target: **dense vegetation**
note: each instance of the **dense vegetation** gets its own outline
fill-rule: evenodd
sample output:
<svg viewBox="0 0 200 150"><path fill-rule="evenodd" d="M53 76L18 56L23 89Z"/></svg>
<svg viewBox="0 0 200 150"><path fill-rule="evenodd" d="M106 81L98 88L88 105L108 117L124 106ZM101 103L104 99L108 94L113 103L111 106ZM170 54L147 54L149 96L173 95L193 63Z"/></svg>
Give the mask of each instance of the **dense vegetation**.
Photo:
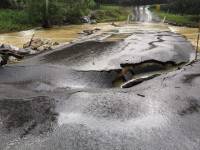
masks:
<svg viewBox="0 0 200 150"><path fill-rule="evenodd" d="M200 19L200 0L175 0L168 4L162 5L161 5L160 9L161 9L160 11L156 11L156 6L152 7L152 10L156 13L162 18L166 17L166 20L170 23L178 25L194 26L198 26Z"/></svg>
<svg viewBox="0 0 200 150"><path fill-rule="evenodd" d="M1 0L0 3L0 30L3 31L7 30L9 31L21 29L25 27L33 26L38 25L42 25L46 27L56 24L73 23L80 23L80 20L81 16L88 15L89 11L89 10L93 8L95 4L93 0Z"/></svg>
<svg viewBox="0 0 200 150"><path fill-rule="evenodd" d="M130 14L131 10L130 6L125 9L124 7L111 5L101 5L101 6L92 12L92 14L91 18L96 20L98 22L106 22L117 21L121 21L126 20L128 15Z"/></svg>
<svg viewBox="0 0 200 150"><path fill-rule="evenodd" d="M175 0L171 2L171 3L167 5L163 5L162 8L163 11L168 11L172 13L183 15L185 14L194 15L200 15L200 0Z"/></svg>
<svg viewBox="0 0 200 150"><path fill-rule="evenodd" d="M23 11L15 11L10 9L6 9L4 10L0 10L0 32L18 31L20 30L32 28L33 26L33 24L28 23L28 18L27 14Z"/></svg>
<svg viewBox="0 0 200 150"><path fill-rule="evenodd" d="M116 3L114 4L127 5L148 5L155 4L168 3L173 0L95 0L97 4L98 3L111 4Z"/></svg>
<svg viewBox="0 0 200 150"><path fill-rule="evenodd" d="M167 3L161 6L161 11L159 15L162 17L165 16L171 20L176 20L181 23L189 22L193 24L194 22L198 22L199 18L200 8L200 0L0 0L0 32L19 30L25 29L34 26L41 26L48 27L52 25L58 24L73 23L81 23L81 16L92 15L92 18L97 20L97 22L114 21L118 21L125 20L129 12L129 9L123 9L121 5L136 5L134 6L142 5L162 3ZM194 14L196 16L190 16Z"/></svg>
<svg viewBox="0 0 200 150"><path fill-rule="evenodd" d="M83 16L87 16L92 15L92 18L98 22L113 21L119 21L124 20L128 17L129 10L124 9L120 6L114 5L106 5L102 3L95 2L94 0L0 0L0 32L15 31L29 28L33 26L39 26L50 27L51 25L74 24L81 23Z"/></svg>

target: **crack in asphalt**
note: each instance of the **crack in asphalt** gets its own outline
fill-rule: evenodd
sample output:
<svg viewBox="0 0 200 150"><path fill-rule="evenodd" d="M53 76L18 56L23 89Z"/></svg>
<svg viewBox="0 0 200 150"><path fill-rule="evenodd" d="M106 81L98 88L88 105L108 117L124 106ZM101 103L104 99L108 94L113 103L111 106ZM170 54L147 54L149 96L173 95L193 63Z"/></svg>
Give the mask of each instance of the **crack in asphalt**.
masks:
<svg viewBox="0 0 200 150"><path fill-rule="evenodd" d="M188 83L189 84L190 83L195 79L199 77L200 77L200 76L199 72L198 74L189 74L185 75L183 81L184 83Z"/></svg>
<svg viewBox="0 0 200 150"><path fill-rule="evenodd" d="M185 77L181 73L181 82L175 77L178 73L172 73L171 70L181 69L188 59L192 52L182 45L181 37L169 32L149 32L142 31L137 39L127 38L126 41L111 42L88 41L81 43L76 43L36 57L24 63L18 64L19 68L13 65L0 69L0 90L1 94L0 105L0 133L5 132L5 138L0 136L0 140L4 140L0 145L6 145L5 148L12 149L87 149L154 149L158 148L165 149L170 149L177 148L176 145L180 145L181 149L187 144L189 137L198 138L198 118L189 118L192 114L194 116L200 112L200 105L198 97L198 88L191 93L184 83L189 83L193 85L192 81L200 76L196 71L195 73L189 72ZM100 65L108 65L108 68L102 67L92 70L93 67L85 65L93 56L100 60ZM166 42L166 49L162 50L162 46L157 50L144 53L143 49L151 50L157 47L162 42ZM12 135L13 132L17 137L21 137L19 143L12 145L13 140L6 137ZM194 98L183 99L186 97L193 94ZM177 36L177 43L170 45ZM75 66L83 65L83 71ZM165 145L172 141L171 148ZM190 134L190 131L195 132L196 136ZM180 47L174 47L178 43ZM122 89L124 85L128 89ZM40 135L46 137L40 139ZM12 147L6 147L9 143Z"/></svg>
<svg viewBox="0 0 200 150"><path fill-rule="evenodd" d="M159 47L154 43L160 43L166 41L162 39L160 35L159 38L158 36L156 41L151 41L153 42L147 43L151 46L148 48L144 50L151 50L157 47Z"/></svg>

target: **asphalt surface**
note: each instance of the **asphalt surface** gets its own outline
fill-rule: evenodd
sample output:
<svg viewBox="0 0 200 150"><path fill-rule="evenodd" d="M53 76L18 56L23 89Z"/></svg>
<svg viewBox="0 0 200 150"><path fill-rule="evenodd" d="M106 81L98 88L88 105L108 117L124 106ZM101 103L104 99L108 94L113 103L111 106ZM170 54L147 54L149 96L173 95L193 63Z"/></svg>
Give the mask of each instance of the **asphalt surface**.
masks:
<svg viewBox="0 0 200 150"><path fill-rule="evenodd" d="M82 42L65 46L52 52L48 52L44 54L34 57L31 59L25 60L22 65L41 65L41 64L65 66L68 69L87 71L90 70L108 70L121 69L120 64L131 64L143 62L149 60L155 60L163 62L173 61L177 64L190 61L194 59L195 52L193 47L185 38L180 35L167 31L155 31L137 30L130 25L118 28L118 35L125 33L133 34L124 40L114 41L99 40L95 38ZM110 35L115 34L111 32Z"/></svg>
<svg viewBox="0 0 200 150"><path fill-rule="evenodd" d="M18 64L8 65L0 69L0 149L5 150L134 150L170 150L174 149L181 150L199 150L200 144L200 96L199 92L200 86L200 62L180 68L180 64L186 63L190 61L194 58L194 49L188 41L183 37L179 35L168 31L154 30L136 30L133 24L117 28L118 34L125 33L132 34L124 40L108 41L95 38L65 46L64 47L29 58ZM131 79L140 74L139 77L146 72L152 72L164 69L161 76L155 78L126 89L114 86L113 81L124 73L123 68L128 67L132 72ZM172 70L165 69L174 67L176 68ZM149 69L154 66L155 70ZM108 34L115 34L111 32Z"/></svg>

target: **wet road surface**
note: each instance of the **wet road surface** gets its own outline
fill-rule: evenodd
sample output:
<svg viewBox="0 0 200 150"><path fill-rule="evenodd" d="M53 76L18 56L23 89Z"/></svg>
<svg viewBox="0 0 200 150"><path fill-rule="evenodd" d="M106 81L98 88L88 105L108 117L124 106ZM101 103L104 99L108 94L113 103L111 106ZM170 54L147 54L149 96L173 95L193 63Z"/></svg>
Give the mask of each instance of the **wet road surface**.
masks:
<svg viewBox="0 0 200 150"><path fill-rule="evenodd" d="M165 25L157 29L157 24L136 23L134 24L116 28L109 32L103 33L102 36L97 36L75 43L29 58L18 64L8 65L0 69L0 149L5 150L121 150L131 150L136 149L149 150L170 149L185 150L198 150L200 146L200 128L199 124L200 120L200 96L199 92L200 84L200 62L184 67L184 63L190 62L194 57L195 50L190 43L183 37L177 34L170 32ZM131 80L150 75L160 74L161 75L125 89L119 86ZM126 34L129 34L128 38L111 41L108 37L114 35Z"/></svg>

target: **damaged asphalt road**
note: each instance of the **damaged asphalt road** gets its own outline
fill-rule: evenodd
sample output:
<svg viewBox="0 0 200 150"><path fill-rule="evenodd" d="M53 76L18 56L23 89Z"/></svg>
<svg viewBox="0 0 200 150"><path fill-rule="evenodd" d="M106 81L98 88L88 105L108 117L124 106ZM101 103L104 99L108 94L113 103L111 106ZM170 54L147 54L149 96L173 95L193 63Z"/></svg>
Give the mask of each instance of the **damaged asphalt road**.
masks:
<svg viewBox="0 0 200 150"><path fill-rule="evenodd" d="M168 31L138 31L133 28L126 31L127 27L120 27L117 34L123 34L123 32L128 33L126 32L133 34L124 40L114 41L99 40L94 37L94 38L88 41L78 43L65 46L53 52L48 52L30 59L26 60L23 64L30 65L36 64L41 65L41 64L54 65L64 65L66 68L76 70L82 70L86 71L91 70L106 70L121 69L120 64L132 64L139 63L150 60L156 60L162 62L173 62L177 64L184 62L187 62L193 59L195 54L193 46L182 36ZM111 35L117 33L110 33L110 37Z"/></svg>
<svg viewBox="0 0 200 150"><path fill-rule="evenodd" d="M183 66L194 58L194 49L189 42L185 40L182 36L166 31L129 31L133 34L123 40L115 41L98 40L98 39L72 44L53 51L44 53L27 59L20 63L6 66L0 69L0 149L5 150L106 150L134 150L132 149L153 150L164 149L169 150L173 149L184 150L198 150L200 146L200 113L200 96L199 92L200 86L200 61L188 66ZM140 81L143 77L145 81L138 84L133 83L129 88L124 89L120 86L133 81ZM124 30L119 29L120 33Z"/></svg>

